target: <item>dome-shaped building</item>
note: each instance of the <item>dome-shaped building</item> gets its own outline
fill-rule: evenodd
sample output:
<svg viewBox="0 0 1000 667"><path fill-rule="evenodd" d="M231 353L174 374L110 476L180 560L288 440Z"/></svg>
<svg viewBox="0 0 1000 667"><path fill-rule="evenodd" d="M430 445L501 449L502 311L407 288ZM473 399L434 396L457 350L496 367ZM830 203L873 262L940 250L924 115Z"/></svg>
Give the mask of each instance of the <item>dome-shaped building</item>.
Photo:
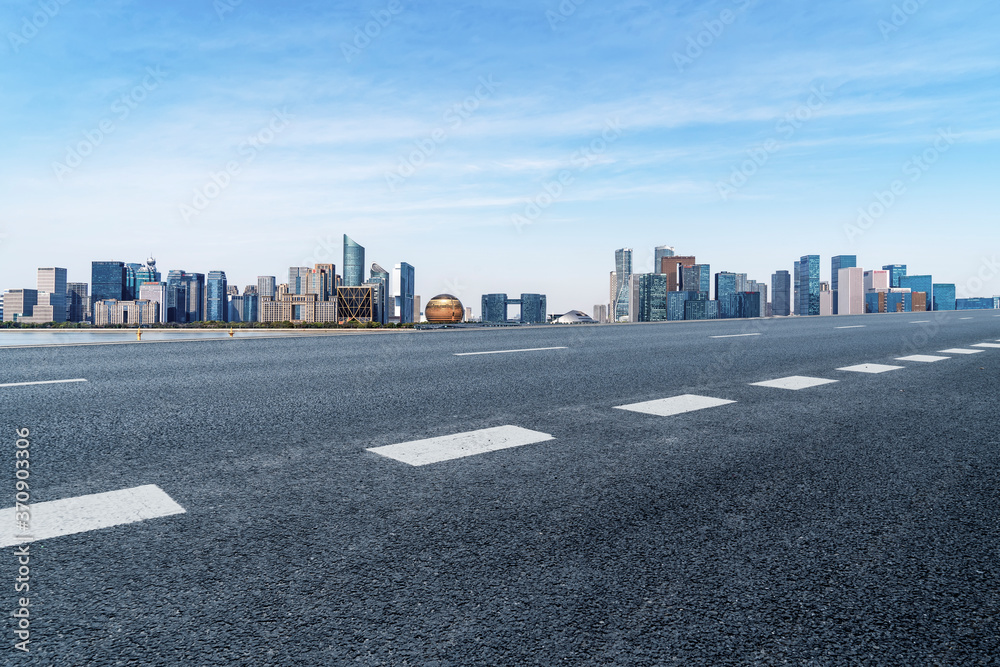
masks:
<svg viewBox="0 0 1000 667"><path fill-rule="evenodd" d="M454 324L461 323L464 318L464 308L459 299L449 294L440 294L428 301L424 308L424 314L428 323L439 324Z"/></svg>

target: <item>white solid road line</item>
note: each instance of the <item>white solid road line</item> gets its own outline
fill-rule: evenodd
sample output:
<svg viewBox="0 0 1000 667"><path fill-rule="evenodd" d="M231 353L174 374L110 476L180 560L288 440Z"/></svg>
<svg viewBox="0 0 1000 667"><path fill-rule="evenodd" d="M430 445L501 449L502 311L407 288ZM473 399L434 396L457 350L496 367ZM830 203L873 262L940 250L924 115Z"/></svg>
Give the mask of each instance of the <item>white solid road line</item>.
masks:
<svg viewBox="0 0 1000 667"><path fill-rule="evenodd" d="M868 363L846 367L836 369L841 371L865 373L872 374L877 374L905 368L901 366Z"/></svg>
<svg viewBox="0 0 1000 667"><path fill-rule="evenodd" d="M744 334L728 335L722 335L712 336L709 338L717 339L741 337L759 336L763 334L760 333L748 333Z"/></svg>
<svg viewBox="0 0 1000 667"><path fill-rule="evenodd" d="M146 485L122 490L30 504L30 536L21 536L19 528L15 525L16 508L0 509L0 548L14 545L184 513L185 509L178 504L156 485Z"/></svg>
<svg viewBox="0 0 1000 667"><path fill-rule="evenodd" d="M860 328L864 328L867 326L865 325L853 325L851 326L844 326L834 327L837 329L849 329Z"/></svg>
<svg viewBox="0 0 1000 667"><path fill-rule="evenodd" d="M616 406L617 409L659 416L670 416L735 403L735 401L689 394L620 406Z"/></svg>
<svg viewBox="0 0 1000 667"><path fill-rule="evenodd" d="M459 353L455 353L454 356L472 356L479 355L500 354L524 352L544 351L551 350L569 349L564 346L562 347L555 347L539 348L523 349L488 351L481 352Z"/></svg>
<svg viewBox="0 0 1000 667"><path fill-rule="evenodd" d="M71 383L86 382L86 379L68 379L64 380L36 381L0 384L0 387L15 387L20 386L41 385L52 384Z"/></svg>
<svg viewBox="0 0 1000 667"><path fill-rule="evenodd" d="M817 386L839 382L834 380L804 376L791 376L763 382L751 383L751 386L758 386L791 390L796 391Z"/></svg>
<svg viewBox="0 0 1000 667"><path fill-rule="evenodd" d="M943 354L955 354L968 355L982 353L985 351L983 350L977 350L958 348L953 348L939 351Z"/></svg>
<svg viewBox="0 0 1000 667"><path fill-rule="evenodd" d="M922 355L918 354L916 355L911 355L904 357L898 358L895 360L904 361L909 361L927 363L931 363L950 359L950 357L931 355Z"/></svg>
<svg viewBox="0 0 1000 667"><path fill-rule="evenodd" d="M554 439L552 435L515 426L508 425L434 438L413 441L366 449L368 451L415 466L420 466L546 441Z"/></svg>

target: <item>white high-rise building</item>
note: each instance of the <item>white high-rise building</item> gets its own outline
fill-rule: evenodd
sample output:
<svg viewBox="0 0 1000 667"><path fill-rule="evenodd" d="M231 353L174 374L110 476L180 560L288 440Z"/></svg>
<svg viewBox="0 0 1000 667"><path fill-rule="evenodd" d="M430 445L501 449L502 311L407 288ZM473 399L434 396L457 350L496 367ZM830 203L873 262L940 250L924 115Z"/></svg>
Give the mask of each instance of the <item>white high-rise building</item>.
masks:
<svg viewBox="0 0 1000 667"><path fill-rule="evenodd" d="M164 282L146 282L139 286L139 301L148 301L155 305L151 307L155 314L155 322L160 323L165 322L165 305L167 302L167 284Z"/></svg>
<svg viewBox="0 0 1000 667"><path fill-rule="evenodd" d="M864 272L864 286L865 292L887 292L890 288L890 272L886 270L873 270Z"/></svg>
<svg viewBox="0 0 1000 667"><path fill-rule="evenodd" d="M66 298L67 286L67 270L63 268L39 268L37 274L37 288L39 292L49 292L48 303L51 307L51 319L45 321L63 322L67 320ZM36 311L35 315L42 315Z"/></svg>
<svg viewBox="0 0 1000 667"><path fill-rule="evenodd" d="M838 273L838 289L836 293L838 300L838 315L859 314L865 314L864 281L864 270L859 267L841 268Z"/></svg>

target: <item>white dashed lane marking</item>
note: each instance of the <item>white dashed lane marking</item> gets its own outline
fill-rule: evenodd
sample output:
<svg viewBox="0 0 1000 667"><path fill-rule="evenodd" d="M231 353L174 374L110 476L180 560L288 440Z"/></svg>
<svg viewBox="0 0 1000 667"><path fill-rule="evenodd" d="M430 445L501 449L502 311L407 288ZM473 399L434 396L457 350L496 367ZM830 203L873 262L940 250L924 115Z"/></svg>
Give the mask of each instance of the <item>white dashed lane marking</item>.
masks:
<svg viewBox="0 0 1000 667"><path fill-rule="evenodd" d="M850 326L844 326L834 327L837 329L849 329L864 328L867 326L865 325L854 325Z"/></svg>
<svg viewBox="0 0 1000 667"><path fill-rule="evenodd" d="M976 354L984 352L984 350L978 350L958 348L953 348L939 351L943 354L956 354L967 355Z"/></svg>
<svg viewBox="0 0 1000 667"><path fill-rule="evenodd" d="M735 401L688 394L674 397L649 401L615 407L617 409L659 416L670 416L735 403Z"/></svg>
<svg viewBox="0 0 1000 667"><path fill-rule="evenodd" d="M0 509L0 548L39 540L52 538L185 513L184 509L156 485L147 485L122 490L30 504L30 536L21 536L15 522L17 508Z"/></svg>
<svg viewBox="0 0 1000 667"><path fill-rule="evenodd" d="M719 339L741 337L747 337L758 336L763 335L760 333L744 333L746 334L724 335L710 336L714 339Z"/></svg>
<svg viewBox="0 0 1000 667"><path fill-rule="evenodd" d="M552 435L515 426L508 425L474 431L371 448L368 451L414 466L420 466L511 448L542 442L554 439Z"/></svg>
<svg viewBox="0 0 1000 667"><path fill-rule="evenodd" d="M927 320L921 320L919 321L915 321L909 322L912 324L928 323L931 321Z"/></svg>
<svg viewBox="0 0 1000 667"><path fill-rule="evenodd" d="M1000 344L996 343L977 343L979 344L974 344L973 347L992 348L1000 348Z"/></svg>
<svg viewBox="0 0 1000 667"><path fill-rule="evenodd" d="M800 390L813 387L838 382L834 380L804 376L790 376L783 378L761 382L751 383L753 386L758 386L791 390Z"/></svg>
<svg viewBox="0 0 1000 667"><path fill-rule="evenodd" d="M481 352L455 353L454 356L471 356L482 355L501 354L539 351L556 350L567 349L567 347L549 347L545 348L520 349L508 350L486 351Z"/></svg>
<svg viewBox="0 0 1000 667"><path fill-rule="evenodd" d="M36 381L0 384L0 387L13 387L24 386L39 385L54 384L73 383L86 382L86 379L66 379L64 380Z"/></svg>
<svg viewBox="0 0 1000 667"><path fill-rule="evenodd" d="M840 368L836 370L843 371L873 374L878 374L895 370L903 369L905 367L899 366L868 363L867 364L863 364Z"/></svg>
<svg viewBox="0 0 1000 667"><path fill-rule="evenodd" d="M950 357L931 355L922 355L918 354L899 358L896 360L903 361L911 361L916 362L931 363L950 359Z"/></svg>

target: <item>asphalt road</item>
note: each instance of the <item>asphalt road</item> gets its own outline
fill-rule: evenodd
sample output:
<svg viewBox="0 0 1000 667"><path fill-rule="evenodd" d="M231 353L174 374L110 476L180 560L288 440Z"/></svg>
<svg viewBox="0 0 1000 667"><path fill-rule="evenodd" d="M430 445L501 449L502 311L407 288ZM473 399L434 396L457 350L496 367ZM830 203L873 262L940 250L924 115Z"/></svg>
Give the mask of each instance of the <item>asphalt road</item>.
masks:
<svg viewBox="0 0 1000 667"><path fill-rule="evenodd" d="M0 350L0 384L78 378L87 382L1 387L4 507L14 506L15 428L30 428L33 504L155 484L187 512L31 543L31 653L15 651L14 618L6 624L5 665L368 665L995 664L1000 657L1000 441L997 430L1000 348L968 347L1000 340L1000 316L987 312L422 332L378 335ZM547 441L414 467L367 450L372 448L508 425L552 435ZM734 402L666 418L615 408L688 393ZM0 609L16 609L17 561L10 546L0 558ZM791 376L838 380L796 392L751 384ZM983 350L933 363L895 360L957 347ZM866 362L903 367L879 375L836 370ZM456 354L551 347L564 349L462 356Z"/></svg>

